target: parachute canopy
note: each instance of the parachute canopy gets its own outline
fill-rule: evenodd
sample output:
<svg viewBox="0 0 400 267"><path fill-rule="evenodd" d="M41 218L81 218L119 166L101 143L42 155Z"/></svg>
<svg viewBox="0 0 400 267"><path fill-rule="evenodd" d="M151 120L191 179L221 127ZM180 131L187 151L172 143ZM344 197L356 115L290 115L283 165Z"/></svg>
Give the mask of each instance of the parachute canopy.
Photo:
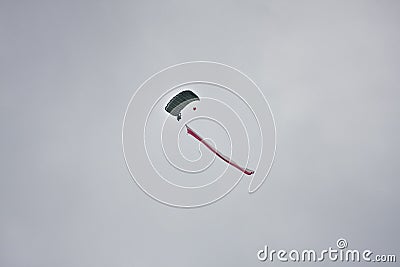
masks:
<svg viewBox="0 0 400 267"><path fill-rule="evenodd" d="M169 113L174 116L178 116L177 117L178 122L181 118L181 111L190 103L194 101L199 101L200 99L199 98L196 94L189 90L186 90L179 93L172 98L168 103L165 108L165 110Z"/></svg>

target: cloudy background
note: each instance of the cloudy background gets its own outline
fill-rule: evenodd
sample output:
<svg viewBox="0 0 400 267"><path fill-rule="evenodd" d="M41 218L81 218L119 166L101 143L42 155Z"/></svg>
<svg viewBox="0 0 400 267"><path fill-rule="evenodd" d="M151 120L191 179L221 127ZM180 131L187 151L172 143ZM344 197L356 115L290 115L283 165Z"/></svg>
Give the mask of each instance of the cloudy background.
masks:
<svg viewBox="0 0 400 267"><path fill-rule="evenodd" d="M399 197L400 75L400 1L223 1L4 1L0 1L0 155L1 159L0 198L0 266L263 266L270 263L259 263L255 253L265 245L275 249L324 249L335 244L339 237L346 238L351 249L370 249L379 254L399 254ZM140 84L152 74L168 66L191 60L211 60L234 66L250 76L262 89L268 99L276 119L278 143L276 161L267 181L256 194L248 195L246 183L241 183L227 198L201 209L185 210L164 206L145 195L132 180L125 166L121 142L122 119L130 98Z"/></svg>

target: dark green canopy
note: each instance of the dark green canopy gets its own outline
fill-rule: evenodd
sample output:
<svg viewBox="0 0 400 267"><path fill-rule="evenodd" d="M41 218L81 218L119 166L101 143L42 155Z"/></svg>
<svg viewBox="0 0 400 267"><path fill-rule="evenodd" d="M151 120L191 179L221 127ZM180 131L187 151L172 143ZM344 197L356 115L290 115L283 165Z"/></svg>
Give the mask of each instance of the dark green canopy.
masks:
<svg viewBox="0 0 400 267"><path fill-rule="evenodd" d="M178 116L177 117L178 122L181 118L181 111L190 103L194 101L198 101L200 100L198 96L190 90L186 90L179 93L172 98L166 106L165 109L167 112L174 116Z"/></svg>

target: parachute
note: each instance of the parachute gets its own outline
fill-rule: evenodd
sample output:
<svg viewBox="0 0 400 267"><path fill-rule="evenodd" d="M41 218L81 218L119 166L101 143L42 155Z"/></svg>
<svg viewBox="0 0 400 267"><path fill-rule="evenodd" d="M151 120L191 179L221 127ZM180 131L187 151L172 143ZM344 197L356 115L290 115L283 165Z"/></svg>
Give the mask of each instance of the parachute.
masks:
<svg viewBox="0 0 400 267"><path fill-rule="evenodd" d="M178 122L181 118L181 111L190 103L194 101L199 101L200 99L199 98L196 94L189 90L186 90L179 93L172 98L168 103L165 108L165 110L169 113L174 116L178 116L177 117Z"/></svg>

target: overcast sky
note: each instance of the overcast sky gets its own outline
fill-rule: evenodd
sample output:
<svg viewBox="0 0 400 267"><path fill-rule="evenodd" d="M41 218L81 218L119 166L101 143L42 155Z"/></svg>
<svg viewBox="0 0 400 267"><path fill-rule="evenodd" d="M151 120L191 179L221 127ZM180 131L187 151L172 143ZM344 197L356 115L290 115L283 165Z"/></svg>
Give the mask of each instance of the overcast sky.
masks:
<svg viewBox="0 0 400 267"><path fill-rule="evenodd" d="M395 254L400 251L399 181L400 51L400 1L104 1L4 1L0 1L0 155L1 159L0 196L0 266L83 266L260 266L270 264L258 262L256 254L265 244L274 249L326 249L342 237L347 239L350 249L370 249L378 254ZM147 197L132 180L124 162L121 141L122 120L129 100L140 84L157 71L174 64L193 60L211 60L231 65L249 75L261 88L275 115L278 145L276 161L266 182L256 194L247 194L248 182L242 182L229 196L214 204L200 209L184 210L165 206Z"/></svg>

